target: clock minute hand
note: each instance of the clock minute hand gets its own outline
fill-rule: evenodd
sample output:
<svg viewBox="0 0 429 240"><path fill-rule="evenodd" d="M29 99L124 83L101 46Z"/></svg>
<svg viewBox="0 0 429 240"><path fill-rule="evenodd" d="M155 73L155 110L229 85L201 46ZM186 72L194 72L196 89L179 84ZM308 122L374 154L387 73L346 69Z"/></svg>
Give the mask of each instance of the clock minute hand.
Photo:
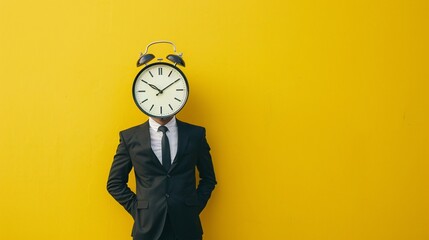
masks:
<svg viewBox="0 0 429 240"><path fill-rule="evenodd" d="M162 92L171 86L175 83L180 80L180 78L174 81L164 88L159 92L155 95L157 96L161 93L164 93Z"/></svg>
<svg viewBox="0 0 429 240"><path fill-rule="evenodd" d="M162 90L158 89L155 85L149 83L142 79L141 81L145 83L151 87L152 88L158 91L158 92L157 96L159 93L162 93Z"/></svg>

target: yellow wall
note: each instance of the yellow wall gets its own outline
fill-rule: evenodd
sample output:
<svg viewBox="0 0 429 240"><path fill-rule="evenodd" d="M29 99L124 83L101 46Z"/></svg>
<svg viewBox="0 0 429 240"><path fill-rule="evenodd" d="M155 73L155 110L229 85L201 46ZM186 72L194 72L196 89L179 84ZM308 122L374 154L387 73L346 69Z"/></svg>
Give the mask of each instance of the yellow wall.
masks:
<svg viewBox="0 0 429 240"><path fill-rule="evenodd" d="M162 39L173 40L184 55L187 66L184 70L189 79L191 90L190 100L178 117L182 120L206 126L219 182L212 199L202 216L207 240L253 240L270 239L315 240L429 240L429 73L428 0L354 1L329 0L311 1L300 0L270 1L241 0L195 1L115 1L111 0L23 1L1 0L0 5L0 146L0 239L101 239L106 240L129 239L132 221L125 211L108 194L105 187L109 169L118 141L118 131L139 124L147 119L134 105L131 94L131 84L138 70L135 66L139 53L151 41ZM157 55L164 56L171 50L168 45L151 48Z"/></svg>

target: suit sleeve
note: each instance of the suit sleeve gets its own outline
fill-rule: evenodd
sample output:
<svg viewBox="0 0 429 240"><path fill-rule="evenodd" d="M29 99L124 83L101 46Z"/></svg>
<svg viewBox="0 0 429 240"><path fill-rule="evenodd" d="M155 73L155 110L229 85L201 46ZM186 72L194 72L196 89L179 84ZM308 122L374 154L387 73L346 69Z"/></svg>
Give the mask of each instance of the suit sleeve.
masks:
<svg viewBox="0 0 429 240"><path fill-rule="evenodd" d="M217 184L214 169L210 152L210 148L207 142L204 128L203 135L201 142L201 145L197 167L199 174L199 179L200 177L199 183L197 189L198 198L200 203L200 212L203 210L207 203L216 184Z"/></svg>
<svg viewBox="0 0 429 240"><path fill-rule="evenodd" d="M107 189L108 191L118 203L122 205L131 216L135 217L136 205L136 195L127 185L128 181L128 177L131 170L133 166L131 160L127 146L121 133L120 134L120 142L117 148L110 171L107 183Z"/></svg>

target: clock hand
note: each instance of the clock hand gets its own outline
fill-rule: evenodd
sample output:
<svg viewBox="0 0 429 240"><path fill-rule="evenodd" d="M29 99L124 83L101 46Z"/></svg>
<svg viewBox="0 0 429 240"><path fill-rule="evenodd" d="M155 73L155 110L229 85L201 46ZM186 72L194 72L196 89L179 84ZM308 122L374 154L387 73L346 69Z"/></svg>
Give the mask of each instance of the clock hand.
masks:
<svg viewBox="0 0 429 240"><path fill-rule="evenodd" d="M162 94L164 90L165 90L175 83L180 80L180 78L174 81L163 89L156 94L157 97L161 92Z"/></svg>
<svg viewBox="0 0 429 240"><path fill-rule="evenodd" d="M160 93L162 93L162 90L158 89L155 85L151 84L149 84L149 86L156 90Z"/></svg>
<svg viewBox="0 0 429 240"><path fill-rule="evenodd" d="M158 89L155 85L149 83L142 79L140 80L145 83L151 87L152 88L158 91L158 92L157 96L159 93L162 93L162 90Z"/></svg>

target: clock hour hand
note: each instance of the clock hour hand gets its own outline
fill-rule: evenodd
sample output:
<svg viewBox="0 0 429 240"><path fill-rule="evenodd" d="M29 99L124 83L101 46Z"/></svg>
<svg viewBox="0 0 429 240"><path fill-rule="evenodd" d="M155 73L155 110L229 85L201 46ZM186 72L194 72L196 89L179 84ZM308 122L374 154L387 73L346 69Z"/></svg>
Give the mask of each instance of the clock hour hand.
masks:
<svg viewBox="0 0 429 240"><path fill-rule="evenodd" d="M151 87L152 88L158 91L158 92L157 96L159 93L162 93L162 90L158 89L155 85L149 83L142 79L140 80L145 83Z"/></svg>
<svg viewBox="0 0 429 240"><path fill-rule="evenodd" d="M164 93L162 92L171 86L175 83L180 80L180 78L174 81L163 89L156 94L157 97L160 93Z"/></svg>

